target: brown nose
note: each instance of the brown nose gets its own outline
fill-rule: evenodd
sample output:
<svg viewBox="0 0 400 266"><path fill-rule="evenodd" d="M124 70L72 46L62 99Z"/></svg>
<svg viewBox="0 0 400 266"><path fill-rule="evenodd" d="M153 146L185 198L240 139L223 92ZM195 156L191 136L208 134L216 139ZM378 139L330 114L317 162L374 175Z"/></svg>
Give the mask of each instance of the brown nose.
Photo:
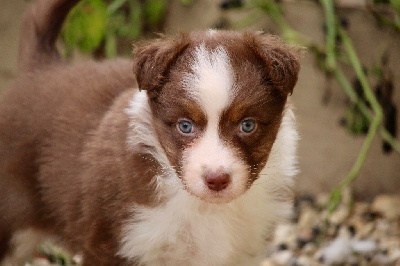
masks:
<svg viewBox="0 0 400 266"><path fill-rule="evenodd" d="M230 175L226 173L207 173L205 176L205 182L209 189L216 191L220 191L224 189L228 186L231 181Z"/></svg>

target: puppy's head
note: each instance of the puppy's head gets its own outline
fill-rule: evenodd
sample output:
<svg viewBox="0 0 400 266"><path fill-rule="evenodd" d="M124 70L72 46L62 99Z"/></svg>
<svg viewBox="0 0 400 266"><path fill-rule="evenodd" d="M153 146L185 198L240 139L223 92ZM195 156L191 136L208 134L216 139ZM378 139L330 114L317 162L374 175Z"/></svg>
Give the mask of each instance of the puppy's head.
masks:
<svg viewBox="0 0 400 266"><path fill-rule="evenodd" d="M172 39L162 39L135 50L134 71L141 90L146 90L153 116L156 133L171 165L175 168L187 191L207 202L224 203L231 201L246 192L266 164L280 125L287 97L292 91L297 79L299 69L298 52L284 44L274 37L258 33L204 32L187 35L182 34Z"/></svg>

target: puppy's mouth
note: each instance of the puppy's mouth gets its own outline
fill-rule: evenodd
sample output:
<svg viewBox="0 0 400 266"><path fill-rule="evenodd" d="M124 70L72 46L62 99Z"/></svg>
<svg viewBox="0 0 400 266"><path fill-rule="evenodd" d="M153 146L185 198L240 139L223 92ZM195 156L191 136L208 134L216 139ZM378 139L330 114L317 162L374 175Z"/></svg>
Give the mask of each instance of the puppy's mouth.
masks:
<svg viewBox="0 0 400 266"><path fill-rule="evenodd" d="M241 197L228 192L223 192L205 191L201 193L199 193L196 191L191 190L186 187L186 189L191 195L196 197L203 201L208 203L221 204L225 204L229 203L239 197Z"/></svg>
<svg viewBox="0 0 400 266"><path fill-rule="evenodd" d="M210 203L221 204L225 204L235 200L245 193L249 187L245 181L242 185L241 183L234 180L227 180L225 179L216 181L212 180L207 180L203 178L198 178L198 180L188 180L183 177L182 180L184 187L187 192L205 202Z"/></svg>

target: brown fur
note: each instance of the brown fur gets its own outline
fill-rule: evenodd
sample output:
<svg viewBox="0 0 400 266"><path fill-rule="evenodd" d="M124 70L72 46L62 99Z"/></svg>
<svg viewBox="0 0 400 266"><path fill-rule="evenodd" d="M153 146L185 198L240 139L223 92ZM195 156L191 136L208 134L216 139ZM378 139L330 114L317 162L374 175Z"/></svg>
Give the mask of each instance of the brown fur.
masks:
<svg viewBox="0 0 400 266"><path fill-rule="evenodd" d="M42 67L60 61L60 55L55 45L57 37L61 29L63 23L70 9L81 0L59 0L55 1L41 0L35 0L34 4L30 6L23 19L21 35L24 39L20 42L19 49L19 55L18 66L21 71L30 71L37 67Z"/></svg>
<svg viewBox="0 0 400 266"><path fill-rule="evenodd" d="M135 50L133 63L135 76L131 73L132 63L123 59L110 62L91 62L67 65L60 61L55 45L55 40L65 16L77 0L66 1L37 0L29 10L24 21L20 58L21 73L13 86L0 97L0 261L9 250L11 236L18 230L32 227L50 234L60 236L73 251L83 252L85 265L119 265L126 262L115 254L118 250L122 223L132 215L131 203L152 206L160 203L156 195L153 177L160 171L157 163L139 150L133 152L127 145L127 134L129 130L129 118L125 111L137 88L136 79L141 90L147 90L151 99L150 104L154 117L154 129L172 165L180 169L179 158L183 148L190 140L184 140L171 129L174 120L178 117L190 117L199 125L205 126L206 119L199 108L184 97L185 92L173 86L185 71L189 70L188 60L194 47L202 42L211 48L222 44L233 54L232 64L234 68L242 68L244 72L236 77L241 90L237 101L232 104L235 111L225 110L226 121L240 121L245 116L256 116L263 122L258 134L246 139L238 139L231 133L236 130L227 123L221 125L226 141L240 148L240 152L250 166L266 161L277 133L287 95L292 92L299 68L297 52L280 43L277 39L257 33L223 33L216 39L208 40L205 33L180 34L174 38L163 38ZM252 110L238 111L250 102L259 104ZM250 71L258 75L257 79L244 76ZM257 176L258 170L254 169L253 175ZM253 81L262 80L262 84Z"/></svg>
<svg viewBox="0 0 400 266"><path fill-rule="evenodd" d="M131 165L129 161L124 161L128 166L118 168L113 158L126 150L120 138L113 140L122 131L126 134L126 117L115 114L120 119L112 121L113 127L108 131L101 125L114 117L104 117L111 107L129 98L121 99L121 94L136 84L130 72L131 63L127 61L114 61L116 62L98 63L91 62L81 65L74 65L63 68L55 67L46 71L21 76L13 87L3 95L0 107L0 125L1 133L0 150L1 173L0 188L2 197L0 206L1 222L8 226L13 225L12 231L23 228L32 227L60 234L82 236L82 228L88 228L90 237L97 238L110 231L100 227L100 221L84 221L88 216L97 215L101 212L101 208L85 209L84 205L98 204L98 197L92 193L83 194L82 187L86 176L91 175L101 178L105 175L114 172L111 176L128 175ZM113 187L120 186L122 180L98 184L92 177L87 177L95 191L108 186ZM91 173L89 162L96 162L96 173ZM104 153L101 158L91 159L95 152ZM78 239L76 248L85 250L80 239ZM140 194L136 195L138 201L146 201ZM108 218L114 221L116 214L109 210L113 216ZM87 239L85 245L98 241ZM102 142L102 138L107 138L107 142ZM85 149L93 152L83 153ZM101 194L106 198L113 196ZM141 162L132 158L132 162ZM132 89L126 93L132 94ZM136 182L130 179L126 182ZM124 193L131 193L130 189ZM99 77L108 77L100 80ZM94 210L97 214L91 214Z"/></svg>

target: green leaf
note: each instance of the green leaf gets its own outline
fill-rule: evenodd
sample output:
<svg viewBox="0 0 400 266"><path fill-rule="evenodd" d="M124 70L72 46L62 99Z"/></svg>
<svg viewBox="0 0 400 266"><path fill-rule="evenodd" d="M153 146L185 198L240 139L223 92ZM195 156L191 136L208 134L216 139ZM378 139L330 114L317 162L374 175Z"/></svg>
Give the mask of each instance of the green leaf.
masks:
<svg viewBox="0 0 400 266"><path fill-rule="evenodd" d="M149 0L146 2L145 9L145 14L147 21L150 25L155 26L160 23L160 22L163 18L166 10L166 1L164 0Z"/></svg>
<svg viewBox="0 0 400 266"><path fill-rule="evenodd" d="M398 16L400 16L400 0L390 0L391 5L392 5L396 12L397 12Z"/></svg>
<svg viewBox="0 0 400 266"><path fill-rule="evenodd" d="M139 2L140 1L134 0L130 0L129 2L130 10L129 23L127 26L127 36L133 39L135 39L139 38L142 32L142 24L143 12L142 7Z"/></svg>
<svg viewBox="0 0 400 266"><path fill-rule="evenodd" d="M76 47L80 49L83 52L91 52L99 47L105 36L107 22L108 20L108 15L106 6L102 0L84 0L73 9L68 16L62 32L62 37L66 46L67 50L71 50Z"/></svg>

